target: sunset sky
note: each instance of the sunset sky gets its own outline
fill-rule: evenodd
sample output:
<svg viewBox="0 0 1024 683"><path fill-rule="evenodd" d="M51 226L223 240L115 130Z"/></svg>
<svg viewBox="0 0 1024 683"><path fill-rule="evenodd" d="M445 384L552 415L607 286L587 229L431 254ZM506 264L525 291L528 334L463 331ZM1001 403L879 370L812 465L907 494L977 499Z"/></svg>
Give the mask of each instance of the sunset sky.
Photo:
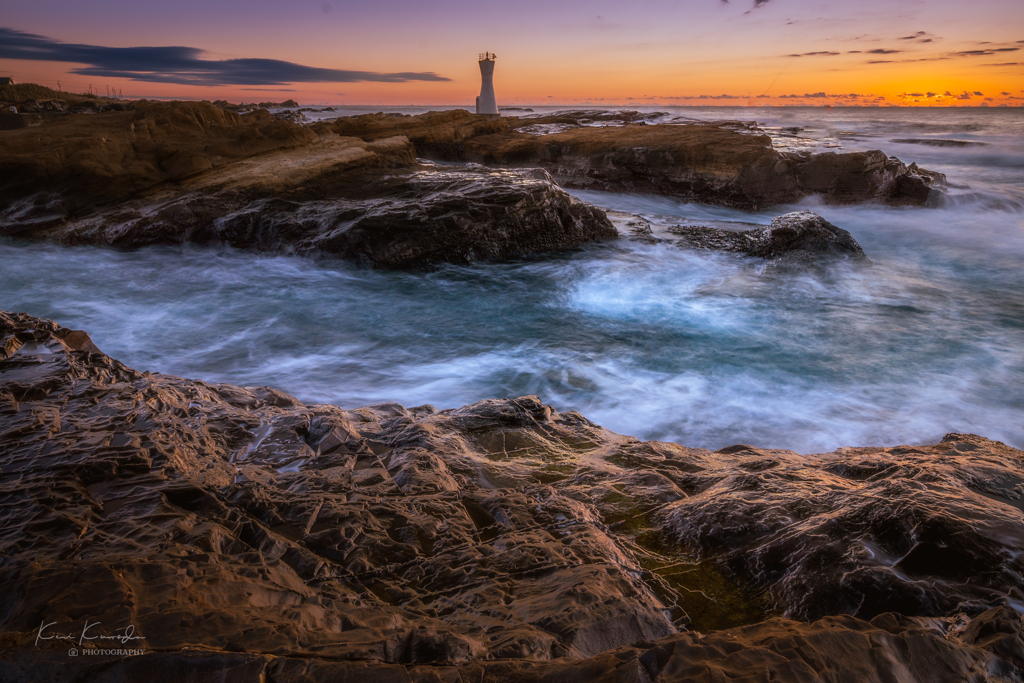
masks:
<svg viewBox="0 0 1024 683"><path fill-rule="evenodd" d="M488 50L498 54L495 83L499 104L717 104L721 105L844 104L894 104L990 106L1024 104L1024 4L1021 0L820 2L808 0L562 1L521 0L517 2L378 0L374 3L314 0L296 2L179 0L175 3L115 0L37 0L7 4L0 20L0 75L74 91L114 89L129 97L174 97L251 101L295 99L301 103L470 105L479 90L478 53Z"/></svg>

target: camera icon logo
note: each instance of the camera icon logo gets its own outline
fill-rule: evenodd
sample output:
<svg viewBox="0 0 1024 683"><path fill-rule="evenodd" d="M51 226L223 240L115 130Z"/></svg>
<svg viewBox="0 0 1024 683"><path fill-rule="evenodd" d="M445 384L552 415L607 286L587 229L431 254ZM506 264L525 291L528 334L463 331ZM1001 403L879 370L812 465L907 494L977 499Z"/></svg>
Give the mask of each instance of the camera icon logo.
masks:
<svg viewBox="0 0 1024 683"><path fill-rule="evenodd" d="M76 648L72 648L68 651L68 655L73 657L78 655L79 654L77 649Z"/></svg>

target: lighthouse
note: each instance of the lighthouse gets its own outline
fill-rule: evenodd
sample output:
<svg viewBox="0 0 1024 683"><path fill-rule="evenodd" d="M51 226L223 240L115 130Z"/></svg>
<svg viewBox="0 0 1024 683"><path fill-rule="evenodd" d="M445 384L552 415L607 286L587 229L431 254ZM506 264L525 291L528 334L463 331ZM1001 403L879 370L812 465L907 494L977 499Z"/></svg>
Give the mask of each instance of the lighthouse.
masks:
<svg viewBox="0 0 1024 683"><path fill-rule="evenodd" d="M480 94L476 102L476 113L495 117L499 116L493 85L493 74L496 56L492 53L486 52L479 54L479 64L481 73L482 81Z"/></svg>

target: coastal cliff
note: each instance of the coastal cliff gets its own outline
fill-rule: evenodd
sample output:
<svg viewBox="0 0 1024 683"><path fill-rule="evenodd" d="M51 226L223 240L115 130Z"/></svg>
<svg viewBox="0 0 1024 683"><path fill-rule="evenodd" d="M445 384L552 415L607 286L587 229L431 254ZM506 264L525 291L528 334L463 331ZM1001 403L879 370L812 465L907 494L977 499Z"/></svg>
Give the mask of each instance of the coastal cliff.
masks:
<svg viewBox="0 0 1024 683"><path fill-rule="evenodd" d="M7 595L0 617L0 678L11 681L149 681L154 670L172 672L176 680L455 680L759 681L1013 680L1024 668L1024 623L1011 606L1019 604L1024 520L1020 500L1024 453L980 436L950 433L937 445L844 448L832 453L805 455L738 444L714 452L613 434L574 412L558 412L535 397L483 401L453 410L385 404L352 409L305 404L272 388L212 384L134 370L102 353L86 334L29 315L0 312L0 509L3 525L0 577ZM68 656L68 642L55 636L79 630L85 617L99 623L95 636L131 626L142 656ZM112 647L94 639L83 647Z"/></svg>

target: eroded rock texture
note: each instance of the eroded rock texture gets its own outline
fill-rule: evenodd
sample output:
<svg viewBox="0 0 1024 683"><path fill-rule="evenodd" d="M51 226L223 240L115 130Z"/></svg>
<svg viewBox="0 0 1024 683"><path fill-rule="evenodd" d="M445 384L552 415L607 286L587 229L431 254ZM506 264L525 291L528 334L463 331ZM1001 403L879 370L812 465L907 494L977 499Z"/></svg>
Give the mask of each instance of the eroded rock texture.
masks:
<svg viewBox="0 0 1024 683"><path fill-rule="evenodd" d="M810 211L797 211L774 218L769 226L749 230L739 231L703 226L676 226L668 228L668 232L682 237L681 244L688 247L741 253L749 256L767 259L765 270L771 272L794 268L821 266L837 258L848 258L867 263L864 251L849 232L830 223L820 216Z"/></svg>
<svg viewBox="0 0 1024 683"><path fill-rule="evenodd" d="M386 404L357 409L305 404L272 389L235 387L138 372L100 353L86 335L25 314L0 313L0 648L0 678L6 681L164 680L627 681L1012 681L1024 665L1021 616L1009 606L1021 604L1024 453L978 436L951 434L934 446L848 449L811 456L739 445L713 452L613 435L574 412L557 413L534 397L484 401L454 410ZM36 641L40 633L74 633L86 620L102 623L93 633L134 625L147 655L67 657L67 641Z"/></svg>
<svg viewBox="0 0 1024 683"><path fill-rule="evenodd" d="M223 243L242 248L299 253L321 251L383 267L429 266L440 263L507 259L618 236L603 212L568 195L542 169L494 170L438 167L417 162L413 145L403 135L377 136L371 141L322 132L273 118L263 109L243 116L201 102L137 106L135 111L66 118L47 126L8 133L0 140L0 235L58 240L67 243L136 247L154 244Z"/></svg>
<svg viewBox="0 0 1024 683"><path fill-rule="evenodd" d="M69 244L104 244L122 247L184 243L222 243L247 249L293 253L323 252L381 267L396 268L502 260L614 238L618 234L602 210L570 197L542 169L492 170L449 168L364 178L349 183L342 197L326 199L268 197L232 188L215 192L195 191L179 196L151 199L49 229L45 236Z"/></svg>
<svg viewBox="0 0 1024 683"><path fill-rule="evenodd" d="M330 133L373 141L399 135L409 138L421 157L446 160L465 160L465 142L480 136L508 132L516 118L490 118L463 110L451 110L425 113L415 116L381 113L339 118L335 120L313 124L312 129L321 134Z"/></svg>
<svg viewBox="0 0 1024 683"><path fill-rule="evenodd" d="M812 154L774 150L768 136L751 134L747 126L732 121L713 124L647 125L643 122L601 127L573 125L595 115L591 112L564 112L560 116L492 121L460 111L411 116L372 115L338 120L330 130L372 141L400 132L414 142L418 155L447 160L467 160L490 164L543 166L565 187L666 194L706 203L752 208L792 202L809 195L818 195L831 204L879 200L890 204L925 204L937 191L942 175L924 171L878 151ZM559 133L537 135L544 126L558 126ZM631 119L618 112L611 118Z"/></svg>
<svg viewBox="0 0 1024 683"><path fill-rule="evenodd" d="M70 216L97 206L135 197L164 183L177 181L265 152L303 147L317 138L310 129L274 118L264 110L241 116L199 101L142 104L133 110L64 117L39 127L5 132L0 139L0 212L8 213L10 205L32 198L39 211L46 212L47 204L58 203L57 211ZM9 215L2 215L1 225L9 220Z"/></svg>

